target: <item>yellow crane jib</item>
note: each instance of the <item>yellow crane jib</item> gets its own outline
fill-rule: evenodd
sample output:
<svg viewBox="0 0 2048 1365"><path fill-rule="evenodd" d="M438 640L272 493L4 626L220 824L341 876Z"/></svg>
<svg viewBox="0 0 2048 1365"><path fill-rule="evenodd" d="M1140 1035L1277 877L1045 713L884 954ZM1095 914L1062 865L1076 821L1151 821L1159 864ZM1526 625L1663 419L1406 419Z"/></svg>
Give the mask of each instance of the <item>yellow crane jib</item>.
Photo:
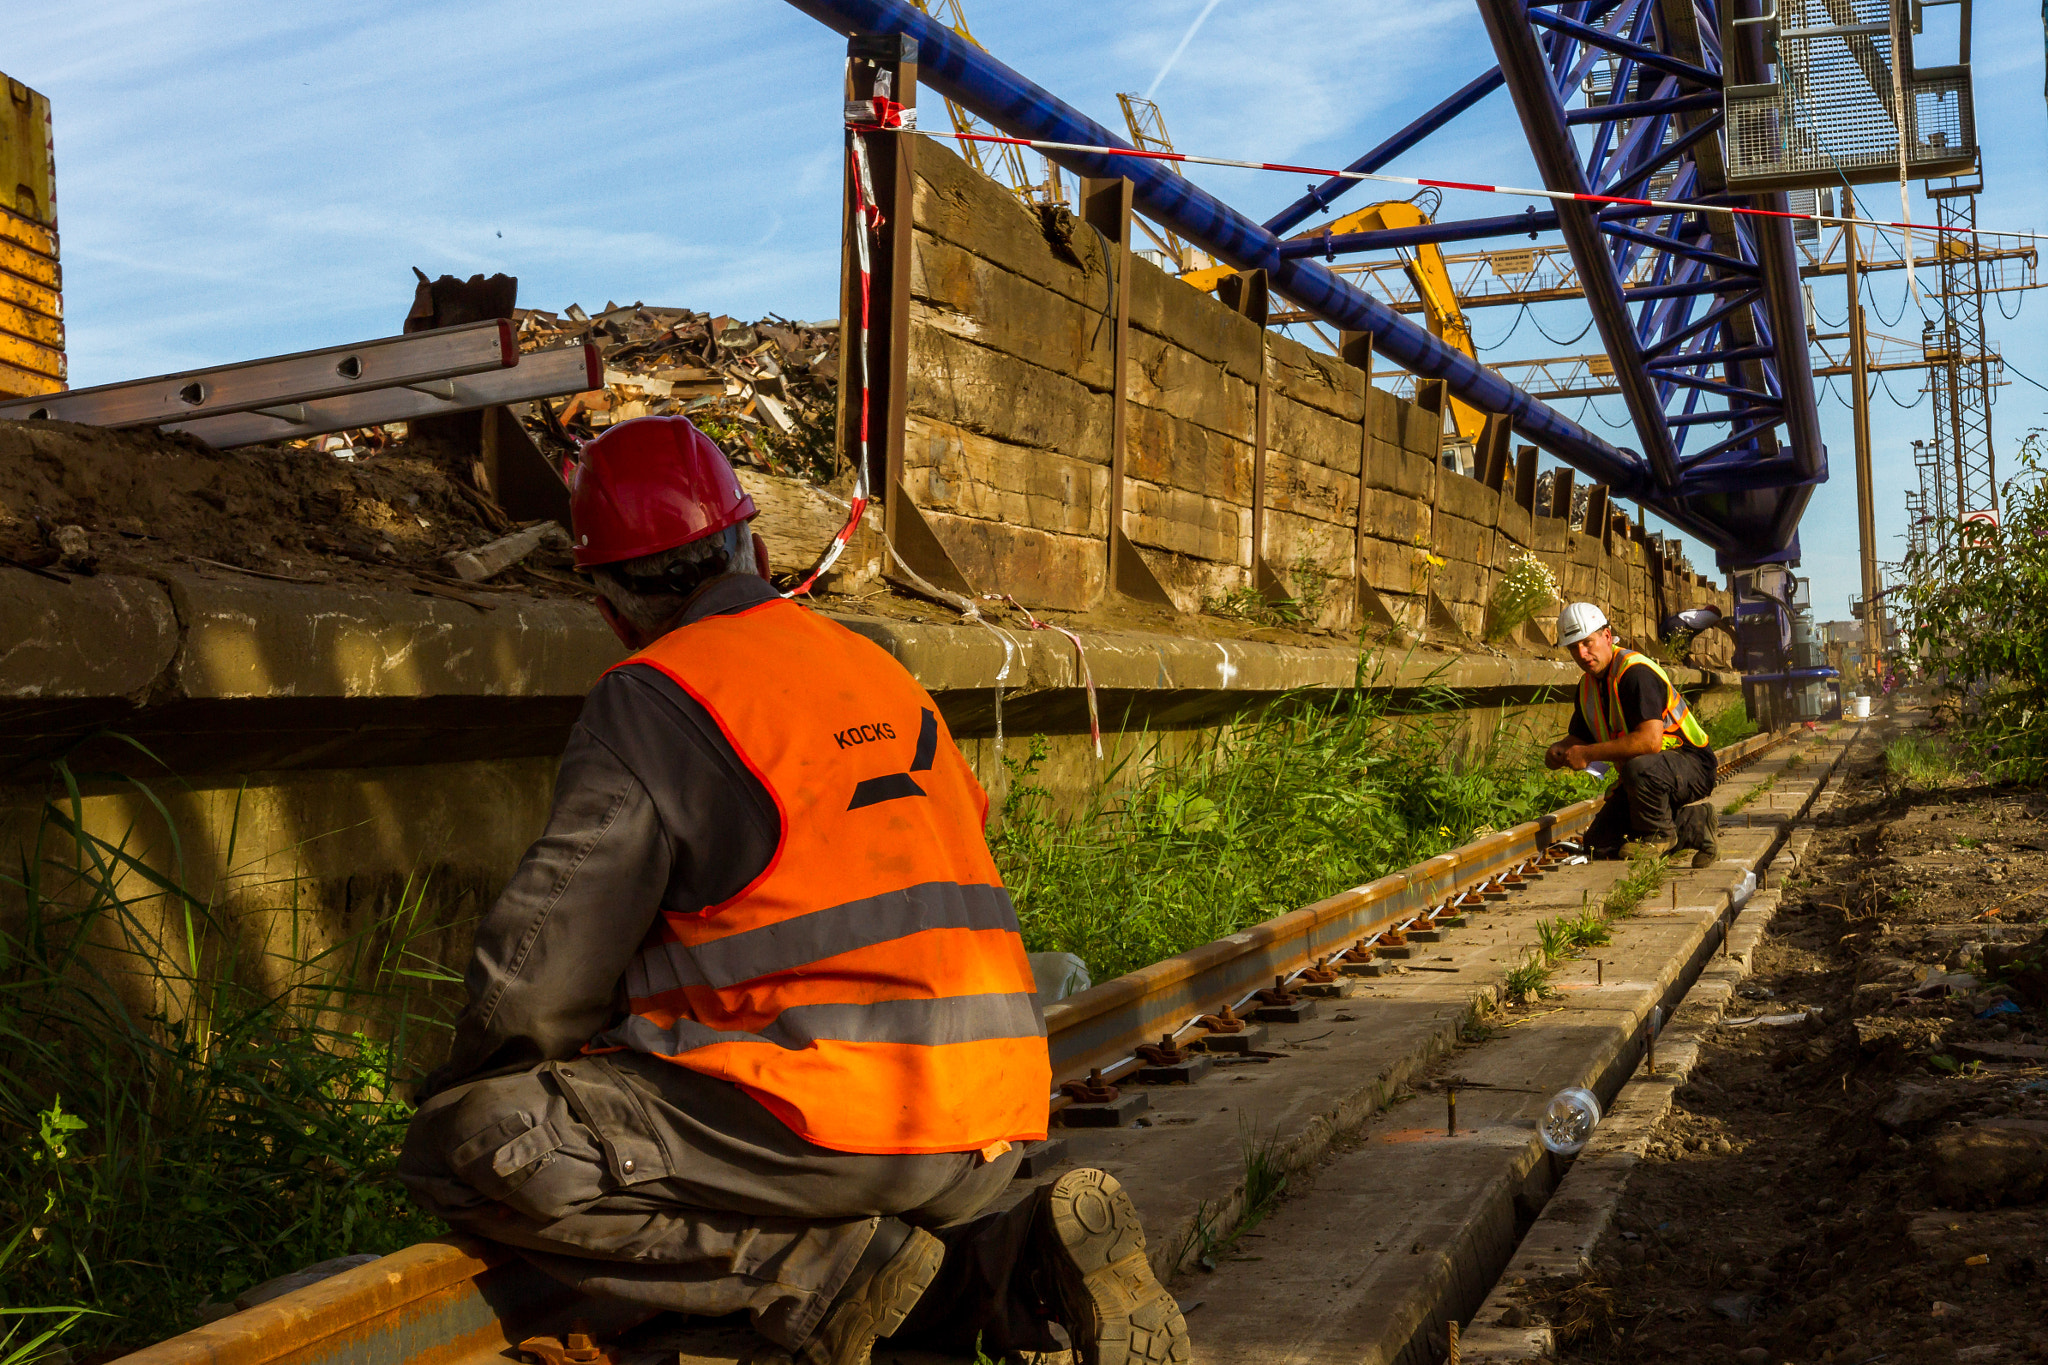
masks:
<svg viewBox="0 0 2048 1365"><path fill-rule="evenodd" d="M1412 256L1403 255L1403 265L1420 301L1431 333L1466 356L1477 359L1470 328L1460 307L1443 254L1438 246L1430 242L1417 247ZM1386 230L1425 225L1433 219L1412 201L1398 200L1368 205L1311 232L1295 234L1290 240L1304 240L1329 234ZM1485 423L1485 414L1453 396L1449 404L1456 433L1461 441L1477 443ZM1223 279L1238 273L1233 267L1217 265L1184 273L1178 278L1198 289L1213 292Z"/></svg>

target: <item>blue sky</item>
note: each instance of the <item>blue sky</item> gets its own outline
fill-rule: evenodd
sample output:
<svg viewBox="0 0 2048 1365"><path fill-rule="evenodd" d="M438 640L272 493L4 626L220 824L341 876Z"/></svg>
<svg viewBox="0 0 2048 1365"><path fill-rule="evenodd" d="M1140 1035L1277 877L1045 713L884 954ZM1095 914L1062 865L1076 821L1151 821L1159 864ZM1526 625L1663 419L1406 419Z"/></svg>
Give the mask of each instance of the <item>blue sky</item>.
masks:
<svg viewBox="0 0 2048 1365"><path fill-rule="evenodd" d="M529 306L646 301L748 316L826 317L836 312L840 39L775 0L564 5L376 3L331 8L214 0L119 0L63 5L17 1L0 14L0 67L53 99L72 379L80 386L394 333L410 301L411 272L513 272ZM976 36L1003 59L1110 126L1121 126L1115 92L1152 89L1184 151L1339 165L1490 64L1484 32L1470 0L1385 0L1336 6L1304 0L968 1ZM2048 228L2048 126L2039 7L2011 1L1977 5L1975 88L1987 173L1981 227ZM1819 614L1843 617L1857 578L1850 426L1844 386L1822 397L1834 480L1817 492L1802 533ZM1505 95L1499 93L1389 169L1401 173L1529 185L1536 177ZM1914 439L1932 435L1927 402L1903 412L1878 391L1873 422L1881 553L1897 555ZM2048 384L2048 290L2011 321L1992 315L1990 333L2013 366ZM1260 218L1300 193L1290 177L1203 170L1195 179ZM2002 468L2020 433L2048 422L2048 394L2014 377L1993 410ZM1919 311L1898 272L1873 277L1874 329L1916 337ZM1525 324L1491 361L1593 348L1548 345ZM1569 303L1534 314L1553 337L1574 337L1587 315ZM1599 400L1581 420L1631 446L1616 400ZM1521 203L1452 195L1446 213L1516 212ZM1474 313L1482 345L1506 334L1510 309ZM1877 217L1897 217L1895 188L1863 190ZM1817 287L1822 315L1839 323L1842 289ZM1919 376L1893 375L1892 392L1911 402ZM1915 221L1933 215L1916 190Z"/></svg>

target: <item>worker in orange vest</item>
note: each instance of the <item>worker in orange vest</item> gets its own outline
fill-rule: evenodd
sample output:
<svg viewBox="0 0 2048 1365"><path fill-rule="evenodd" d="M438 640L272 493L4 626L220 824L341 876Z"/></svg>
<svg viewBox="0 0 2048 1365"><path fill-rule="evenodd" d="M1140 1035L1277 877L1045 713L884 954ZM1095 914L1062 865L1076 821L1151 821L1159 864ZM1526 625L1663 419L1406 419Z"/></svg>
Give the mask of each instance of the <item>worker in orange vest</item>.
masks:
<svg viewBox="0 0 2048 1365"><path fill-rule="evenodd" d="M1594 855L1662 856L1683 848L1694 850L1693 866L1709 867L1718 856L1717 813L1707 800L1718 778L1710 737L1668 675L1649 656L1618 646L1607 618L1596 604L1580 602L1565 605L1557 621L1558 641L1582 671L1575 710L1567 736L1548 747L1545 766L1583 771L1595 764L1618 766L1619 777L1585 837Z"/></svg>
<svg viewBox="0 0 2048 1365"><path fill-rule="evenodd" d="M652 416L615 425L584 449L571 497L576 560L601 593L596 606L633 655L598 680L569 738L547 827L478 927L450 1059L427 1079L399 1174L426 1207L459 1228L511 1246L548 1274L583 1291L695 1316L748 1312L761 1335L812 1365L865 1365L877 1338L996 1353L1073 1349L1086 1365L1189 1360L1185 1321L1149 1268L1139 1217L1119 1183L1100 1170L1071 1170L1004 1213L984 1213L1014 1178L1023 1143L1046 1135L1051 1079L1043 1019L1016 917L984 839L987 799L931 698L884 649L771 588L754 508L720 450L684 418Z"/></svg>

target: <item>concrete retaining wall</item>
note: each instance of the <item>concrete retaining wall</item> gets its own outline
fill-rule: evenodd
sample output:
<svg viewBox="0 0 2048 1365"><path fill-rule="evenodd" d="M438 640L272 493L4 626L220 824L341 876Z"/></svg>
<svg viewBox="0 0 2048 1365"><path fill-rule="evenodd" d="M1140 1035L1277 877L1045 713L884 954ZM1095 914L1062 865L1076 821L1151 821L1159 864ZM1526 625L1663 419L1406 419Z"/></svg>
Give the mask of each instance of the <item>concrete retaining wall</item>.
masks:
<svg viewBox="0 0 2048 1365"><path fill-rule="evenodd" d="M80 778L84 827L207 899L218 894L262 942L284 935L294 907L332 941L383 917L412 889L448 953L466 945L464 922L487 905L545 821L555 761L589 685L622 651L588 605L502 594L488 612L435 596L292 585L196 571L157 580L111 576L59 584L13 572L0 585L0 847L9 867L35 845L43 799L61 790L51 766L61 760ZM1063 635L841 616L899 658L933 694L998 803L1010 780L1003 760L1023 761L1040 735L1047 753L1035 779L1073 807L1110 772L1138 773L1154 748L1169 756L1214 741L1231 718L1288 692L1328 693L1353 686L1359 663L1353 650L1113 631L1083 634L1105 733L1105 759L1094 758L1076 649ZM1458 719L1472 742L1548 739L1561 731L1574 670L1560 660L1413 653L1379 660L1369 681L1398 708L1459 688ZM1732 701L1726 678L1681 670L1687 689L1717 688ZM0 916L19 912L19 896L0 887ZM156 803L161 801L178 828L175 846Z"/></svg>

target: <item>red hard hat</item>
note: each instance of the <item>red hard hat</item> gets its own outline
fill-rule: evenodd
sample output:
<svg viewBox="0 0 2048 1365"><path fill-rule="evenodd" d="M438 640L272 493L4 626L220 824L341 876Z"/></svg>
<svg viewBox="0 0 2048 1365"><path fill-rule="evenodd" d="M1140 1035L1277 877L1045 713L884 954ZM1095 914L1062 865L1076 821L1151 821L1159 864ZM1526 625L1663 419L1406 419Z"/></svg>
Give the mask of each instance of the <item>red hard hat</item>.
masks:
<svg viewBox="0 0 2048 1365"><path fill-rule="evenodd" d="M584 447L574 478L571 499L575 564L582 569L661 553L719 532L756 516L755 505L739 484L729 461L713 442L684 417L650 415L614 425Z"/></svg>

